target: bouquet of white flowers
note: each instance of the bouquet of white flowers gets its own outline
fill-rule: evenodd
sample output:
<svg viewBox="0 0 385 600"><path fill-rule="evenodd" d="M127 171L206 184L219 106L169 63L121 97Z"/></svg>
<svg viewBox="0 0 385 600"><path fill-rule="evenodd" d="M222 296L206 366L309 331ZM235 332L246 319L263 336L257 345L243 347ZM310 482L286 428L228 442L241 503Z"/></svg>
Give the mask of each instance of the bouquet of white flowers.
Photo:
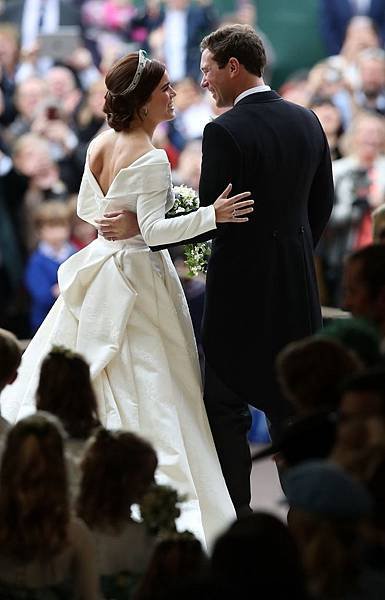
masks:
<svg viewBox="0 0 385 600"><path fill-rule="evenodd" d="M186 244L184 248L185 254L185 263L189 270L189 275L193 277L206 272L207 266L207 262L211 252L211 246L210 242L195 242L197 243ZM169 217L190 212L199 208L199 197L194 189L183 185L173 187L175 201L173 206L168 213Z"/></svg>

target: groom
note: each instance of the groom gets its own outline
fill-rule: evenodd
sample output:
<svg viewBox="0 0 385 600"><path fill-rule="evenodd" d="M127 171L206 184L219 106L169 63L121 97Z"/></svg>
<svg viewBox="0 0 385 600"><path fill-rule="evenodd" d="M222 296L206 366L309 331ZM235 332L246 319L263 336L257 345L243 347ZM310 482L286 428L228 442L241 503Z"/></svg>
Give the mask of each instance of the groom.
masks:
<svg viewBox="0 0 385 600"><path fill-rule="evenodd" d="M211 204L231 181L233 194L248 190L254 200L254 211L245 225L225 224L210 234L214 239L207 273L205 307L202 333L205 356L205 404L222 469L237 515L250 511L250 482L251 462L247 436L251 421L248 404L264 411L269 421L273 440L292 408L280 393L275 374L275 357L287 343L311 334L321 327L322 321L313 261L313 251L328 221L333 201L333 184L328 143L314 112L284 100L264 83L263 72L266 60L262 42L253 29L245 25L231 25L218 29L203 39L201 46L202 87L211 93L218 107L233 107L204 127L203 154L199 193L201 205Z"/></svg>

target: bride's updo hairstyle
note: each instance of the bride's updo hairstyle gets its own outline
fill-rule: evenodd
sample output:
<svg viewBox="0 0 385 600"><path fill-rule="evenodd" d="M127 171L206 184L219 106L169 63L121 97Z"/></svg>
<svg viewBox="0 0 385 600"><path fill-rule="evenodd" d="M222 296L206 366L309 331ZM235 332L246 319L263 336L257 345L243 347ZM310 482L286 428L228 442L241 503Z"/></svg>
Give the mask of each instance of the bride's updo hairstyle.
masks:
<svg viewBox="0 0 385 600"><path fill-rule="evenodd" d="M140 110L150 98L153 92L160 82L165 72L165 66L157 60L146 59L144 51L140 50L139 52L133 52L126 55L113 65L106 75L105 80L107 90L103 110L106 114L108 125L117 132L129 129L132 121L136 116L141 116Z"/></svg>

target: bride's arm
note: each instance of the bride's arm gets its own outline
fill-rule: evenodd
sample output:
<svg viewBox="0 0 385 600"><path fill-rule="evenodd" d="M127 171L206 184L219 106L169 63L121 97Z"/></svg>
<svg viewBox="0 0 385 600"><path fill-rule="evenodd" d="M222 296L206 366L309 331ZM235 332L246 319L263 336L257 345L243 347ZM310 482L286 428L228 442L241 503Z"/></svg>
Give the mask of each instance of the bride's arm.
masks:
<svg viewBox="0 0 385 600"><path fill-rule="evenodd" d="M137 172L135 178L130 177L130 185L132 190L137 190L137 219L140 231L146 243L153 250L157 250L177 244L201 241L212 238L216 228L216 223L243 223L249 219L245 216L252 211L253 200L247 197L251 194L246 192L230 197L231 185L226 188L214 203L187 214L179 215L173 218L166 218L166 207L171 184L171 174L168 162L149 165ZM126 239L130 237L128 231L134 218L128 211L112 213L107 217L97 220L99 232L108 239Z"/></svg>
<svg viewBox="0 0 385 600"><path fill-rule="evenodd" d="M148 246L159 246L177 243L182 241L216 229L216 217L214 205L200 208L198 210L186 215L181 215L176 218L166 218L165 212L165 208L168 189L164 189L147 194L143 194L139 197L137 207L137 217L140 230L143 237Z"/></svg>

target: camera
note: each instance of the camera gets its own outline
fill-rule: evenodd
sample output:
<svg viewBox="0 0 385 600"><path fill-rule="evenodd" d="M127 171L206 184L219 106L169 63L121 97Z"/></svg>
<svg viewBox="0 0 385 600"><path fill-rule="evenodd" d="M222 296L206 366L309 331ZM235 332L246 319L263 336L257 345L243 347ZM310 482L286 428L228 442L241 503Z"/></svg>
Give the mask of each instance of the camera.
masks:
<svg viewBox="0 0 385 600"><path fill-rule="evenodd" d="M361 168L357 168L351 172L352 188L352 194L353 198L352 205L352 216L354 220L359 219L370 209L369 190L371 183L367 170Z"/></svg>

